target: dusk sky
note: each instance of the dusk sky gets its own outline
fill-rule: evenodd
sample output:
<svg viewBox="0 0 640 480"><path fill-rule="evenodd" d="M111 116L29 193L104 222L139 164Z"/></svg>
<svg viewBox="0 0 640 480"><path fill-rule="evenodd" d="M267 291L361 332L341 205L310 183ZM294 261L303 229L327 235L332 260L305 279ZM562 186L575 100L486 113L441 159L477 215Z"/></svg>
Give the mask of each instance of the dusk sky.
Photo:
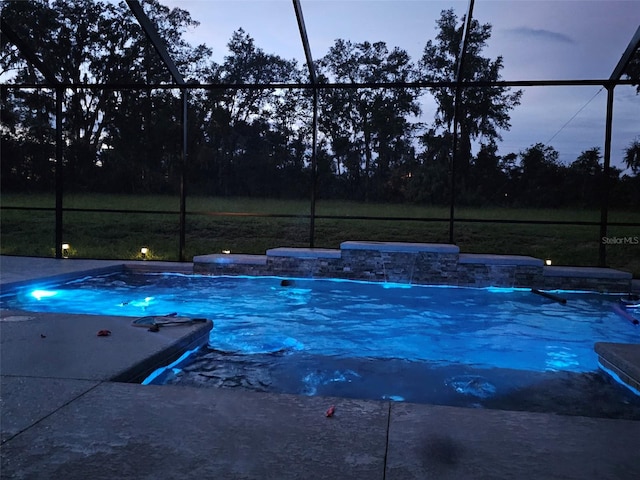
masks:
<svg viewBox="0 0 640 480"><path fill-rule="evenodd" d="M476 0L473 15L479 22L493 24L492 36L483 55L493 58L502 55L504 59L503 80L549 80L608 79L640 24L640 0L608 0L594 1ZM317 60L326 54L337 38L360 42L384 41L390 49L396 46L406 50L416 63L420 58L425 44L437 34L436 22L442 10L453 8L458 16L464 15L468 7L468 0L301 0L313 58ZM503 142L499 144L500 154L521 151L537 143L552 145L559 152L561 161L571 163L582 151L595 147L604 150L606 103L607 91L599 87L547 87L525 88L522 104L512 112L512 131L502 132ZM242 27L265 52L296 60L303 66L305 59L291 0L160 0L164 5L186 9L201 25L186 34L186 39L194 45L204 43L213 50L214 60L221 64L228 53L226 46L234 31ZM640 133L640 97L632 86L618 86L615 91L612 163L620 167L624 150ZM423 121L432 121L436 105L427 100L423 106Z"/></svg>

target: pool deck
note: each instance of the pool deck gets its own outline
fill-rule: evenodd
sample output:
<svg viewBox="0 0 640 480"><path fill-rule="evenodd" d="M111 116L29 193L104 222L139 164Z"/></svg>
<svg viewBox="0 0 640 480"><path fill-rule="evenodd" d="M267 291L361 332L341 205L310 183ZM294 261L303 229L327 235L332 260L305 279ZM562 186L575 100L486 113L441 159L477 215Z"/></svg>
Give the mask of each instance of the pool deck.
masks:
<svg viewBox="0 0 640 480"><path fill-rule="evenodd" d="M379 401L269 394L223 389L199 389L169 386L151 386L113 381L135 379L138 370L152 368L152 364L205 336L210 325L166 327L155 333L131 326L128 318L80 315L40 314L0 311L0 419L1 449L0 478L130 479L207 478L240 479L359 479L376 480L511 478L561 479L640 479L638 456L640 422L534 413L460 408ZM63 260L0 256L1 285L120 266L122 261ZM615 353L640 370L640 345L625 350L614 345ZM191 264L169 264L169 268L186 271ZM109 337L98 337L95 333L103 328L113 332ZM329 418L324 415L329 405L335 405L335 415ZM141 267L161 264L141 263Z"/></svg>

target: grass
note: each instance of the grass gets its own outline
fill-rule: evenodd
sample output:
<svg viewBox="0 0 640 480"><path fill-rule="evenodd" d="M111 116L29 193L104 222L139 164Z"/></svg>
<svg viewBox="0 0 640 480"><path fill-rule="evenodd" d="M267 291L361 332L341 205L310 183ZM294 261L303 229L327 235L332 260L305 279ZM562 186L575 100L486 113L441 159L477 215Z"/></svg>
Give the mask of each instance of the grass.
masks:
<svg viewBox="0 0 640 480"><path fill-rule="evenodd" d="M110 213L65 211L63 240L72 246L71 255L80 258L123 259L140 258L140 247L149 247L151 259L179 260L179 198L170 196L92 195L67 195L64 199L64 208L128 210L177 213ZM238 253L263 254L267 249L282 246L309 247L310 228L309 219L310 201L249 198L188 197L187 202L186 257L229 250ZM368 240L448 243L448 221L422 221L418 219L448 219L448 207L395 204L377 204L321 200L316 205L315 247L339 248L340 243L347 240ZM598 264L599 226L475 223L456 220L454 237L462 252L529 255L552 260L555 265L592 266ZM54 256L54 211L2 210L0 237L1 253L7 255ZM599 222L599 210L488 208L460 208L455 211L456 219L585 221ZM606 246L608 266L633 272L636 277L640 277L640 244L621 243ZM1 198L3 207L53 208L56 202L52 195L3 194ZM610 226L608 237L640 238L640 227L620 227ZM640 223L640 213L625 211L611 211L609 221ZM378 217L374 220L321 218L325 216ZM266 216L216 216L215 213L257 214ZM392 221L386 217L404 219Z"/></svg>

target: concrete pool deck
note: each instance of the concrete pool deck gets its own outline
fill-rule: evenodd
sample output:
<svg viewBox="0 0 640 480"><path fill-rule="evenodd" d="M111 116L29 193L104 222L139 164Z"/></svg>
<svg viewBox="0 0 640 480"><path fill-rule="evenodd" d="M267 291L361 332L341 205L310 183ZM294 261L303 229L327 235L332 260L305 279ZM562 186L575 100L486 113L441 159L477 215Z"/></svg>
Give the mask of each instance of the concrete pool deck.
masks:
<svg viewBox="0 0 640 480"><path fill-rule="evenodd" d="M0 326L0 417L1 451L0 478L131 479L150 478L303 479L436 479L505 478L621 479L640 478L640 463L637 459L640 422L535 413L461 408L377 401L270 394L222 389L200 389L115 382L113 378L135 376L132 369L169 348L195 342L206 326L168 327L156 333L131 327L129 318L65 315L2 311ZM123 261L63 260L1 256L0 261L1 285L121 266ZM173 270L188 271L190 264L167 264ZM335 416L327 418L324 413L331 404L336 406ZM96 337L99 329L110 329L111 337ZM640 362L636 348L626 361ZM163 265L140 262L139 268Z"/></svg>

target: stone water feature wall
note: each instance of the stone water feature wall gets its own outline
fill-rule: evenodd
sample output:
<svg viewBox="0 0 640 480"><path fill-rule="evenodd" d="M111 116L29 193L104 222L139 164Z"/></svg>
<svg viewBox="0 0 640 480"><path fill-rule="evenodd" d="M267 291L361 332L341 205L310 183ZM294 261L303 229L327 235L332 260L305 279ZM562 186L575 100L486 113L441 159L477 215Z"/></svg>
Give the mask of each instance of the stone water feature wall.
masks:
<svg viewBox="0 0 640 480"><path fill-rule="evenodd" d="M632 273L604 268L545 266L543 260L527 256L479 254L461 254L457 246L449 244L349 241L342 243L339 249L297 248L280 247L268 250L265 255L225 254L213 254L194 257L194 273L217 275L266 275L302 278L339 278L357 280L417 284L483 287L515 287L545 289L574 289L607 292L627 293L631 291Z"/></svg>

